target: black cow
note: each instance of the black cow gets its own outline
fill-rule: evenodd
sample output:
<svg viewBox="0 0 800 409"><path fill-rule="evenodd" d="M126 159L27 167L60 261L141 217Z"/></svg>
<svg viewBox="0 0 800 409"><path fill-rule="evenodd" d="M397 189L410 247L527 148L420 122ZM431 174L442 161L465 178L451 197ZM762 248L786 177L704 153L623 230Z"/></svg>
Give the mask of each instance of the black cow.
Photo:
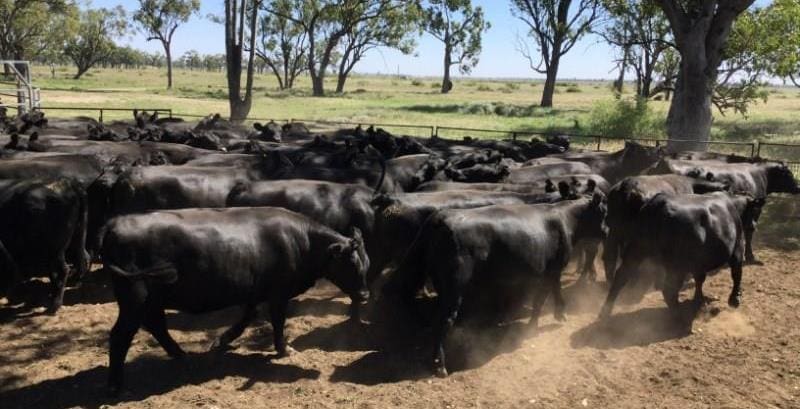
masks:
<svg viewBox="0 0 800 409"><path fill-rule="evenodd" d="M351 239L302 215L284 209L268 208L196 209L160 212L116 218L109 222L103 244L104 268L110 272L120 313L110 335L110 386L115 393L122 387L124 360L134 335L142 325L151 333L171 357L181 357L184 353L167 332L164 312L166 308L195 313L202 313L239 305L245 307L244 317L214 343L214 348L223 348L240 335L254 317L256 305L268 302L273 329L275 349L281 357L291 351L284 340L284 326L288 301L314 285L317 279L326 277L354 300L365 301L368 296L365 284L365 276L369 263L359 230L355 230Z"/></svg>
<svg viewBox="0 0 800 409"><path fill-rule="evenodd" d="M210 208L218 208L225 207L229 193L239 183L253 180L252 171L239 167L200 167L178 166L160 166L156 167L139 167L130 169L119 177L113 187L111 197L111 215L136 213L161 209L178 209L199 207Z"/></svg>
<svg viewBox="0 0 800 409"><path fill-rule="evenodd" d="M609 228L609 233L604 243L604 263L607 282L611 283L616 268L621 249L625 246L628 241L638 239L632 231L636 226L637 215L646 202L659 193L664 193L673 195L696 194L727 190L728 186L721 183L677 175L650 175L629 177L612 187L608 194L608 214L606 222Z"/></svg>
<svg viewBox="0 0 800 409"><path fill-rule="evenodd" d="M367 254L373 254L374 212L370 204L373 198L373 190L365 186L354 184L341 184L323 181L305 180L282 180L280 181L266 181L240 184L233 188L227 199L226 207L260 207L264 206L279 207L300 213L343 234L348 233L354 226L363 232ZM351 316L357 321L359 312L357 303L352 303Z"/></svg>
<svg viewBox="0 0 800 409"><path fill-rule="evenodd" d="M593 181L599 191L607 193L610 188L609 183L599 175L587 174L585 175L567 175L555 177L523 184L505 183L464 183L458 182L436 181L427 182L422 184L417 188L416 192L429 192L455 190L508 191L506 192L529 193L556 192L558 183L562 181L575 185L587 185L589 180Z"/></svg>
<svg viewBox="0 0 800 409"><path fill-rule="evenodd" d="M591 168L593 172L601 175L613 185L626 177L640 174L658 162L664 155L664 150L660 148L647 147L634 142L626 141L623 149L614 153L602 152L568 153L556 156L556 157L571 161L576 161L586 163Z"/></svg>
<svg viewBox="0 0 800 409"><path fill-rule="evenodd" d="M465 190L407 194L394 196L380 195L371 203L375 209L375 228L373 236L375 243L371 248L375 250L371 255L372 267L368 280L371 284L386 268L394 269L402 266L402 271L393 271L384 287L393 295L401 298L403 302L410 301L424 283L424 277L416 275L424 261L420 255L420 247L411 245L418 241L420 232L426 221L438 211L450 209L466 209L494 205L549 203L577 197L577 186L571 186L565 182L559 182L559 192L522 194L511 192L493 192Z"/></svg>
<svg viewBox="0 0 800 409"><path fill-rule="evenodd" d="M565 175L595 174L588 165L580 162L565 162L563 163L554 163L535 166L527 166L509 170L510 174L505 181L511 183L525 184Z"/></svg>
<svg viewBox="0 0 800 409"><path fill-rule="evenodd" d="M253 128L258 132L250 136L251 139L257 139L262 141L273 142L282 142L282 127L273 121L269 121L265 126L258 122L253 124Z"/></svg>
<svg viewBox="0 0 800 409"><path fill-rule="evenodd" d="M651 170L650 174L666 174L670 173L698 177L705 177L729 184L731 191L745 193L758 198L766 197L769 193L789 193L796 194L800 193L797 181L789 168L784 163L766 161L757 163L724 163L716 160L700 161L689 161L666 159L660 162Z"/></svg>
<svg viewBox="0 0 800 409"><path fill-rule="evenodd" d="M438 313L435 325L433 364L437 376L447 376L444 345L447 335L462 310L469 310L477 299L499 300L521 292L532 297L533 307L530 325L536 328L541 308L549 292L555 297L555 315L558 320L564 320L564 303L561 293L561 272L568 262L574 245L581 239L600 238L603 234L603 219L606 211L602 193L597 193L592 197L566 201L554 204L524 205L498 205L466 210L447 210L437 213L426 225L418 241L426 245L427 274L431 279L438 295Z"/></svg>
<svg viewBox="0 0 800 409"><path fill-rule="evenodd" d="M646 260L664 271L661 286L664 299L671 312L678 318L678 294L687 276L692 275L695 282L694 304L698 307L705 302L702 289L707 273L728 265L732 271L733 287L728 302L733 308L740 305L742 268L744 260L745 242L744 225L748 223L764 204L763 199L754 199L748 196L731 196L723 191L701 195L689 194L682 195L658 194L648 201L635 218L634 227L631 231L637 239L629 241L622 253L622 263L615 275L600 317L605 318L611 314L616 298L629 279L637 274Z"/></svg>
<svg viewBox="0 0 800 409"><path fill-rule="evenodd" d="M63 178L48 182L30 180L0 180L0 292L8 291L23 277L46 275L50 277L51 297L48 311L54 313L62 306L65 284L71 273L66 261L71 261L78 276L84 275L89 269L89 257L85 249L88 211L86 193L79 183L70 179Z"/></svg>

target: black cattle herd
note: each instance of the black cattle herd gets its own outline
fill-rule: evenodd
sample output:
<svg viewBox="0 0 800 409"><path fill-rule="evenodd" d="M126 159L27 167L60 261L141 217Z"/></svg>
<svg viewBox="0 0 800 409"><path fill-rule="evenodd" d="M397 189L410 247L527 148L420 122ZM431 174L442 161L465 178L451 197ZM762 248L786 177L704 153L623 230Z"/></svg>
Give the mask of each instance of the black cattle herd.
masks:
<svg viewBox="0 0 800 409"><path fill-rule="evenodd" d="M167 330L164 309L199 313L241 305L242 317L213 344L223 349L243 332L262 303L268 304L276 350L281 356L291 351L283 336L288 302L325 277L352 299L350 318L359 323L361 307L376 294L414 312L420 296L436 297L436 313L423 319L432 327L432 364L436 375L447 376L444 342L451 327L462 318L480 314L495 324L510 306L531 305L530 325L535 327L544 301L552 294L556 319L564 319L565 301L561 294L562 272L570 260L577 259L582 281L595 281L595 261L600 249L609 291L599 319L609 316L620 290L630 281L659 288L678 321L678 293L689 275L695 280L695 304L703 304L702 285L707 273L729 265L734 286L728 301L733 308L740 304L742 266L756 261L750 244L761 210L769 193L799 193L795 178L785 164L710 152L673 152L628 142L618 152L595 152L572 148L567 137L552 137L544 141L419 138L393 135L381 129L359 127L314 135L300 123L239 126L214 115L193 123L136 111L133 122L100 123L88 118L48 120L38 112L0 120L0 292L11 297L23 287L18 284L33 276L49 276L51 295L46 302L52 314L62 305L65 285L85 277L92 262L100 263L112 283L120 312L110 336L110 387L122 388L124 359L135 333L143 326L173 358L184 354Z"/></svg>

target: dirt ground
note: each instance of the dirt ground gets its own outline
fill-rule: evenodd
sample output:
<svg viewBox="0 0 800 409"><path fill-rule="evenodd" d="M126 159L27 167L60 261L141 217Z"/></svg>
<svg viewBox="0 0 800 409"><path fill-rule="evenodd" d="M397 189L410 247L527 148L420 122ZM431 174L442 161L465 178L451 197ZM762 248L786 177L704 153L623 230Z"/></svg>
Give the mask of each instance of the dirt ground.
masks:
<svg viewBox="0 0 800 409"><path fill-rule="evenodd" d="M104 278L98 273L80 288L68 291L66 306L55 316L43 315L25 305L7 305L0 308L0 408L60 408L83 407L176 408L346 407L359 408L409 407L416 408L542 407L657 408L800 408L800 209L796 199L780 198L771 200L757 235L757 255L766 265L745 267L743 307L733 310L725 304L731 285L727 268L706 281L706 294L718 299L698 313L690 336L672 325L659 293L649 293L639 305L619 305L610 321L601 324L594 321L605 293L602 284L590 287L574 286L575 275L565 274L565 296L568 303L568 322L559 324L549 313L541 318L539 332L527 328L525 319L476 334L457 328L450 346L452 375L442 380L429 375L429 331L404 322L390 313L371 317L372 323L359 328L345 322L348 300L331 287L322 284L293 303L287 333L296 353L286 358L275 359L269 322L260 318L226 354L206 354L207 347L239 314L235 309L199 316L171 313L167 319L172 335L191 354L183 361L170 361L149 334L139 331L126 363L127 391L115 399L106 395L108 333L118 312ZM691 295L691 286L682 293L685 300Z"/></svg>

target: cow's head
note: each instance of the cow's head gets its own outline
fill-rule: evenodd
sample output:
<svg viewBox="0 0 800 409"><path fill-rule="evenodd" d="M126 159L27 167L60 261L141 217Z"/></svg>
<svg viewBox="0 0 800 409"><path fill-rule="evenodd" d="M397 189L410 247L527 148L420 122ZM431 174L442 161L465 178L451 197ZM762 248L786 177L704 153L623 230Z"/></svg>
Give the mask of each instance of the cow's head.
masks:
<svg viewBox="0 0 800 409"><path fill-rule="evenodd" d="M800 194L800 188L792 172L785 163L766 163L767 171L767 193L785 193Z"/></svg>
<svg viewBox="0 0 800 409"><path fill-rule="evenodd" d="M660 147L653 147L645 146L635 142L630 141L626 141L622 152L624 160L634 170L640 170L651 166L664 157L665 153L664 149Z"/></svg>
<svg viewBox="0 0 800 409"><path fill-rule="evenodd" d="M575 234L577 238L603 239L607 235L608 229L605 222L607 211L606 199L604 194L600 192L593 192L590 196L582 199L587 201L586 205L582 210L579 216Z"/></svg>
<svg viewBox="0 0 800 409"><path fill-rule="evenodd" d="M424 163L412 177L411 183L414 189L420 185L431 180L442 170L450 165L448 161L439 157L432 157Z"/></svg>
<svg viewBox="0 0 800 409"><path fill-rule="evenodd" d="M328 251L330 260L328 273L326 277L344 292L349 295L354 302L365 302L369 297L369 292L366 283L366 275L369 268L369 259L366 252L362 235L360 230L354 227L350 238L345 238L329 246Z"/></svg>

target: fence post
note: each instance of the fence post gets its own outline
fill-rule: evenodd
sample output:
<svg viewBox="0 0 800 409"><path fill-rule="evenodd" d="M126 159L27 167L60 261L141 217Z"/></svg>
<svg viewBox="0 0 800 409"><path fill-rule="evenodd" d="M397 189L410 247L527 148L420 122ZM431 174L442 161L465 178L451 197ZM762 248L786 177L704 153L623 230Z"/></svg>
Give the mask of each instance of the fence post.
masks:
<svg viewBox="0 0 800 409"><path fill-rule="evenodd" d="M517 140L517 132L512 132L512 139L515 143Z"/></svg>
<svg viewBox="0 0 800 409"><path fill-rule="evenodd" d="M596 151L598 152L602 150L601 149L602 137L598 136L596 136L597 143L597 147Z"/></svg>
<svg viewBox="0 0 800 409"><path fill-rule="evenodd" d="M104 121L104 114L103 116L104 110L101 108L99 111L99 122L102 124Z"/></svg>
<svg viewBox="0 0 800 409"><path fill-rule="evenodd" d="M757 141L758 145L757 150L756 157L760 157L761 147L761 141L759 140Z"/></svg>

